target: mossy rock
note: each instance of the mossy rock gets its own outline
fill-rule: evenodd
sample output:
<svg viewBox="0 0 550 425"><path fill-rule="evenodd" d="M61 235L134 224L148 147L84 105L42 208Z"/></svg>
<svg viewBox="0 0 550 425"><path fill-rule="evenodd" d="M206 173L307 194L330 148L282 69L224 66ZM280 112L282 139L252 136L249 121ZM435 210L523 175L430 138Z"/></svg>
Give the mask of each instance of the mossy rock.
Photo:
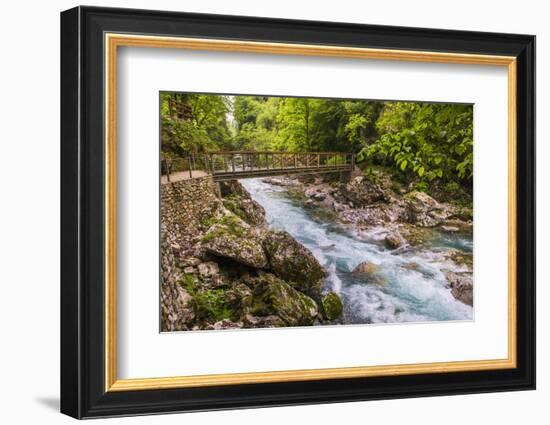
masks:
<svg viewBox="0 0 550 425"><path fill-rule="evenodd" d="M353 269L353 273L359 273L372 274L377 272L379 268L380 267L376 264L369 261L364 261L360 263Z"/></svg>
<svg viewBox="0 0 550 425"><path fill-rule="evenodd" d="M252 288L253 294L253 299L250 313L255 316L269 316L274 315L279 317L285 322L287 326L308 326L313 324L318 314L318 307L314 300L303 293L295 289L286 282L271 274L267 273L250 280L248 285Z"/></svg>
<svg viewBox="0 0 550 425"><path fill-rule="evenodd" d="M298 242L289 234L285 231L268 231L265 236L263 244L271 271L280 278L288 282L297 290L310 294L316 294L320 292L322 280L326 277L326 272L317 260L309 250Z"/></svg>
<svg viewBox="0 0 550 425"><path fill-rule="evenodd" d="M322 300L322 304L324 316L327 320L332 321L339 319L343 313L343 304L341 299L338 294L334 292L330 292L323 296Z"/></svg>
<svg viewBox="0 0 550 425"><path fill-rule="evenodd" d="M257 231L249 226L237 217L233 215L226 216L218 223L212 226L202 238L202 247L208 252L217 256L228 258L250 267L259 268L265 268L267 265L267 259L262 246L262 235Z"/></svg>
<svg viewBox="0 0 550 425"><path fill-rule="evenodd" d="M383 276L379 272L379 266L369 261L364 261L357 265L352 272L355 275L370 283L381 285L385 285L386 281Z"/></svg>

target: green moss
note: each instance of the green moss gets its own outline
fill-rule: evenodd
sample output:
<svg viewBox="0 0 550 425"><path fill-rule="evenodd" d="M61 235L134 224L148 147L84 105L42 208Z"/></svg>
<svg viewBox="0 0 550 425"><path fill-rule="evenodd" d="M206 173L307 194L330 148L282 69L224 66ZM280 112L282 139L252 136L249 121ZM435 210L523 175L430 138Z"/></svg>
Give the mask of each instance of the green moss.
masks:
<svg viewBox="0 0 550 425"><path fill-rule="evenodd" d="M245 233L245 229L242 225L241 220L237 216L233 215L227 215L216 221L219 226L209 232L203 236L202 241L204 242L208 242L225 235L230 235L238 237L242 237Z"/></svg>
<svg viewBox="0 0 550 425"><path fill-rule="evenodd" d="M225 319L235 320L235 313L225 301L225 289L204 289L200 287L200 281L189 275L184 275L179 284L186 289L196 302L196 316L198 320L216 322Z"/></svg>
<svg viewBox="0 0 550 425"><path fill-rule="evenodd" d="M194 294L196 282L194 277L190 275L184 275L180 281L179 282L180 285L185 289L192 295Z"/></svg>
<svg viewBox="0 0 550 425"><path fill-rule="evenodd" d="M212 321L216 322L225 319L234 320L234 312L225 302L225 289L209 289L207 290L199 291L195 294L195 298L197 305L197 315L200 320Z"/></svg>
<svg viewBox="0 0 550 425"><path fill-rule="evenodd" d="M330 292L323 297L322 302L323 309L325 318L328 320L335 320L341 317L343 312L343 305L341 300L339 296L334 292Z"/></svg>
<svg viewBox="0 0 550 425"><path fill-rule="evenodd" d="M219 223L227 227L231 234L235 235L240 237L244 235L244 228L241 221L237 216L233 215L226 215L220 219Z"/></svg>
<svg viewBox="0 0 550 425"><path fill-rule="evenodd" d="M205 217L201 218L200 222L204 229L207 229L211 227L219 221L215 216L208 216L210 217Z"/></svg>
<svg viewBox="0 0 550 425"><path fill-rule="evenodd" d="M246 213L243 211L240 205L241 201L240 197L236 195L229 195L223 199L223 205L229 210L242 219L246 221L247 217Z"/></svg>

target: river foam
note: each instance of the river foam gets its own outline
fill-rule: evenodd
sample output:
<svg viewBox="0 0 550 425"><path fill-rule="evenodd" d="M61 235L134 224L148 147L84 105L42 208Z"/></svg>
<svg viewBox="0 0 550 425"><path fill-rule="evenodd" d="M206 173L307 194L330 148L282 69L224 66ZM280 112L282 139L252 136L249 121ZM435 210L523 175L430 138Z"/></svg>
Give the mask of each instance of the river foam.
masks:
<svg viewBox="0 0 550 425"><path fill-rule="evenodd" d="M451 247L471 253L472 239L462 236L448 236L443 234L434 240L433 247L403 251L386 249L376 240L382 229L372 229L366 234L357 234L335 223L316 219L300 202L287 198L285 189L265 183L259 179L250 179L240 181L255 200L264 207L269 228L288 231L293 237L309 249L328 272L325 289L337 292L344 302L344 323L350 324L468 320L473 319L473 308L453 298L442 270L462 270L443 256L443 250ZM362 261L368 261L376 265L376 277L366 278L351 272Z"/></svg>

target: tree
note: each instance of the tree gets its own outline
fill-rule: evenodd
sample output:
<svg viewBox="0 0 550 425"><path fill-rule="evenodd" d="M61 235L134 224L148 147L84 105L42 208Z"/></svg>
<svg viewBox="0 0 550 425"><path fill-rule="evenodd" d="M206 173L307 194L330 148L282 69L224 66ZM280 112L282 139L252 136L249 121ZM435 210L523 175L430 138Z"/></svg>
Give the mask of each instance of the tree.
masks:
<svg viewBox="0 0 550 425"><path fill-rule="evenodd" d="M231 148L232 138L227 116L232 105L226 96L185 94L175 93L161 93L161 134L162 152L164 156L173 157L182 156L189 152L198 152Z"/></svg>
<svg viewBox="0 0 550 425"><path fill-rule="evenodd" d="M413 174L424 181L432 181L438 179L445 181L467 181L470 185L473 174L473 108L469 105L434 104L406 102L387 102L376 124L380 137L375 143L362 149L360 157L367 157L395 167L403 173Z"/></svg>

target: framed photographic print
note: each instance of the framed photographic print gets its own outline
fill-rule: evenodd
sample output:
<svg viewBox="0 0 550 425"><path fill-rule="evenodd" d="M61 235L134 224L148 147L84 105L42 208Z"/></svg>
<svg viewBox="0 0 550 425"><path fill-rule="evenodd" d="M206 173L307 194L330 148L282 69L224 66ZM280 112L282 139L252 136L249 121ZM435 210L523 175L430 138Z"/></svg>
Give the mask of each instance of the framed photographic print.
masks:
<svg viewBox="0 0 550 425"><path fill-rule="evenodd" d="M86 7L78 7L61 13L61 191L62 195L61 368L61 412L79 418L531 389L535 387L535 202L534 103L535 36Z"/></svg>

